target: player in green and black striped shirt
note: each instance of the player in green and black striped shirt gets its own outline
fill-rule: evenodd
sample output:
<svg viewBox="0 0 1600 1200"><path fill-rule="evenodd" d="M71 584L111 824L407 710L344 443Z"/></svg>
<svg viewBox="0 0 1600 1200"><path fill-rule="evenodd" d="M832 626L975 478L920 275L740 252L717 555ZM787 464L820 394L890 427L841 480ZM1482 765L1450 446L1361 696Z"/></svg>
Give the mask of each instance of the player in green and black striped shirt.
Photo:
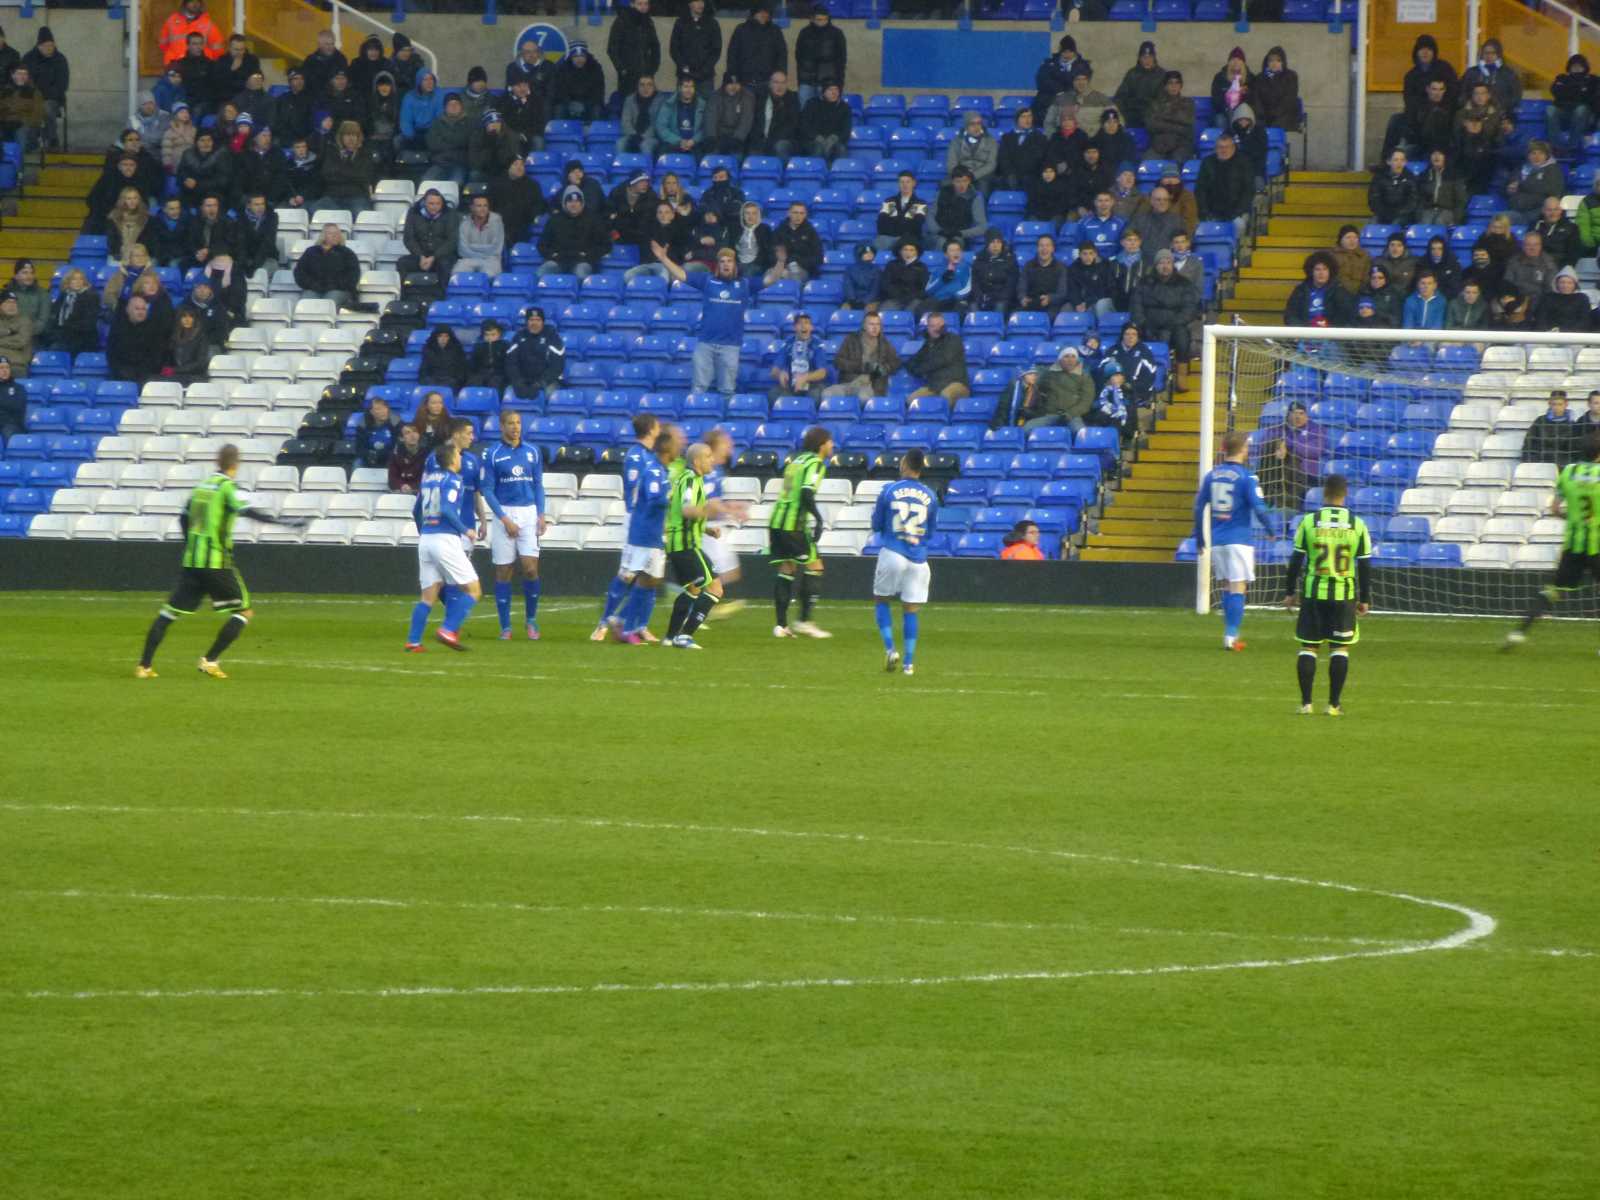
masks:
<svg viewBox="0 0 1600 1200"><path fill-rule="evenodd" d="M199 671L217 679L227 678L216 660L242 632L252 614L248 591L233 562L233 526L240 514L265 523L300 527L307 523L299 518L281 518L251 506L235 484L240 458L237 446L230 444L219 449L215 472L193 490L179 520L186 539L179 582L149 629L136 678L156 678L152 661L170 625L180 616L193 614L202 599L210 596L214 611L229 614L208 652L199 660Z"/></svg>
<svg viewBox="0 0 1600 1200"><path fill-rule="evenodd" d="M727 507L723 501L706 497L704 477L713 465L713 455L708 445L697 443L689 447L682 460L684 467L672 478L664 534L668 562L678 583L684 588L674 605L667 632L666 643L677 648L700 649L693 636L722 595L722 586L702 551L706 518L722 514Z"/></svg>
<svg viewBox="0 0 1600 1200"><path fill-rule="evenodd" d="M1323 480L1323 507L1303 517L1298 527L1289 566L1284 601L1288 608L1300 607L1296 636L1301 646L1296 664L1302 699L1301 714L1313 713L1312 697L1319 649L1326 642L1330 647L1328 715L1341 716L1341 694L1347 677L1349 648L1359 640L1358 618L1368 613L1371 597L1371 540L1366 524L1343 505L1349 489L1345 477L1331 474Z"/></svg>
<svg viewBox="0 0 1600 1200"><path fill-rule="evenodd" d="M811 621L820 588L823 566L816 546L824 525L815 495L826 473L826 464L833 451L833 440L828 430L816 425L805 432L801 451L790 460L783 474L783 489L769 519L770 561L776 569L775 581L776 637L794 637L797 633L821 639L832 636ZM799 574L801 619L791 631L787 617L798 570Z"/></svg>
<svg viewBox="0 0 1600 1200"><path fill-rule="evenodd" d="M1562 551L1552 583L1536 596L1532 607L1516 629L1507 634L1505 645L1507 650L1523 643L1530 628L1539 618L1549 613L1563 593L1577 591L1587 580L1600 580L1600 433L1589 433L1582 446L1584 460L1566 465L1558 476L1550 513L1565 517L1566 526Z"/></svg>

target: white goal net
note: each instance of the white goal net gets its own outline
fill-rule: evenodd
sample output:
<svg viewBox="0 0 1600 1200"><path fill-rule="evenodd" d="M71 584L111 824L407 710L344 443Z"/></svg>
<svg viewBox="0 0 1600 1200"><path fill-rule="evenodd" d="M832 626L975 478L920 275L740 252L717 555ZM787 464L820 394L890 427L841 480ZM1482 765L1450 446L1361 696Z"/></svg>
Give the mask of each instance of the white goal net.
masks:
<svg viewBox="0 0 1600 1200"><path fill-rule="evenodd" d="M1549 512L1559 466L1580 456L1587 434L1600 431L1600 398L1590 419L1589 393L1600 393L1600 336L1534 333L1416 331L1207 326L1204 339L1200 476L1219 460L1218 441L1229 430L1249 434L1252 465L1282 525L1256 537L1257 578L1247 598L1253 605L1279 602L1297 515L1317 506L1326 475L1343 475L1349 483L1349 507L1369 524L1375 546L1374 608L1396 612L1493 616L1521 615L1550 576L1560 551L1565 522ZM1206 553L1185 542L1179 556L1195 558L1197 609L1203 612L1219 601ZM1558 616L1600 617L1600 598L1590 589L1564 602Z"/></svg>

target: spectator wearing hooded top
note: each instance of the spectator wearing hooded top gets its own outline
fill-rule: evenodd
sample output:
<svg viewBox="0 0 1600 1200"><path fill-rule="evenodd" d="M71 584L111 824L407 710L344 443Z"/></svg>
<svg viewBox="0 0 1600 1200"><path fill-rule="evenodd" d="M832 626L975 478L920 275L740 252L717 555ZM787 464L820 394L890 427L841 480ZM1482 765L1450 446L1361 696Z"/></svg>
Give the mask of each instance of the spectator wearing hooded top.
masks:
<svg viewBox="0 0 1600 1200"><path fill-rule="evenodd" d="M1394 329L1401 325L1405 292L1392 284L1389 268L1380 260L1373 263L1367 282L1357 299L1372 302L1374 311L1373 320L1374 327Z"/></svg>
<svg viewBox="0 0 1600 1200"><path fill-rule="evenodd" d="M1035 73L1036 94L1032 105L1036 119L1042 123L1055 99L1064 93L1073 93L1073 79L1080 74L1092 74L1092 64L1079 54L1075 38L1069 34L1059 38L1056 53L1042 63Z"/></svg>
<svg viewBox="0 0 1600 1200"><path fill-rule="evenodd" d="M1448 299L1453 297L1460 291L1462 272L1459 264L1442 236L1436 235L1430 239L1425 252L1418 260L1418 273L1426 271L1434 275L1441 293Z"/></svg>
<svg viewBox="0 0 1600 1200"><path fill-rule="evenodd" d="M1574 53L1567 60L1565 72L1556 76L1550 87L1552 102L1545 112L1547 139L1554 144L1561 144L1564 135L1570 134L1570 143L1581 145L1586 135L1594 129L1596 108L1600 106L1600 94L1586 56Z"/></svg>
<svg viewBox="0 0 1600 1200"><path fill-rule="evenodd" d="M920 261L920 241L907 238L897 247L895 258L884 267L880 283L881 309L885 311L913 311L926 293L929 276L928 268Z"/></svg>
<svg viewBox="0 0 1600 1200"><path fill-rule="evenodd" d="M1522 86L1518 73L1504 62L1502 45L1497 38L1489 38L1481 45L1478 62L1466 71L1461 80L1462 91L1470 94L1472 88L1480 82L1488 84L1501 112L1514 114L1522 99Z"/></svg>
<svg viewBox="0 0 1600 1200"><path fill-rule="evenodd" d="M565 57L556 67L551 80L549 111L553 118L577 120L587 122L597 119L605 105L606 89L604 72L599 62L590 55L587 43L579 40L571 44Z"/></svg>
<svg viewBox="0 0 1600 1200"><path fill-rule="evenodd" d="M1481 237L1472 248L1470 261L1461 273L1463 286L1470 281L1478 285L1486 301L1498 295L1504 275L1504 264L1496 259Z"/></svg>
<svg viewBox="0 0 1600 1200"><path fill-rule="evenodd" d="M1034 183L1046 157L1047 138L1035 125L1032 108L1022 108L1017 111L1015 129L1004 134L999 141L994 184L998 189L1024 191Z"/></svg>
<svg viewBox="0 0 1600 1200"><path fill-rule="evenodd" d="M1368 187L1368 205L1376 223L1395 225L1408 225L1414 223L1420 208L1417 181L1407 168L1407 161L1404 151L1396 149L1389 156L1384 166L1374 171Z"/></svg>
<svg viewBox="0 0 1600 1200"><path fill-rule="evenodd" d="M1582 238L1577 224L1565 214L1561 198L1547 197L1541 210L1540 218L1532 228L1540 234L1543 239L1545 252L1561 267L1575 266L1583 253Z"/></svg>
<svg viewBox="0 0 1600 1200"><path fill-rule="evenodd" d="M743 155L754 124L757 102L754 94L744 87L739 78L730 72L724 76L722 86L708 100L705 118L705 138L709 153L718 154Z"/></svg>
<svg viewBox="0 0 1600 1200"><path fill-rule="evenodd" d="M650 0L632 0L628 7L616 9L608 38L606 52L616 76L616 90L623 95L631 95L641 77L655 75L661 66L661 48L654 21L650 14Z"/></svg>
<svg viewBox="0 0 1600 1200"><path fill-rule="evenodd" d="M1017 286L1016 301L1021 310L1043 312L1053 320L1067 301L1069 289L1068 267L1056 255L1055 239L1047 234L1037 238L1035 256L1020 268Z"/></svg>
<svg viewBox="0 0 1600 1200"><path fill-rule="evenodd" d="M598 268L611 246L611 238L604 220L586 204L583 188L569 184L562 190L559 211L551 215L539 238L538 247L544 261L539 270L540 275L560 272L585 278Z"/></svg>
<svg viewBox="0 0 1600 1200"><path fill-rule="evenodd" d="M502 219L508 243L515 244L529 239L533 222L549 210L541 187L527 174L526 163L521 157L511 161L504 172L489 183L488 192L491 207Z"/></svg>
<svg viewBox="0 0 1600 1200"><path fill-rule="evenodd" d="M44 130L45 144L52 148L60 144L58 128L70 85L70 67L66 56L59 52L54 35L50 28L42 25L37 30L35 47L22 57L21 66L26 68L32 86L44 100L46 112Z"/></svg>
<svg viewBox="0 0 1600 1200"><path fill-rule="evenodd" d="M784 71L777 71L764 78L765 92L757 90L755 115L747 153L769 155L785 159L793 155L800 135L800 109L797 97L789 88L787 76ZM747 85L756 90L752 79Z"/></svg>
<svg viewBox="0 0 1600 1200"><path fill-rule="evenodd" d="M765 93L774 74L788 72L788 48L783 31L774 24L771 0L758 0L749 18L737 26L728 43L726 68L759 96Z"/></svg>
<svg viewBox="0 0 1600 1200"><path fill-rule="evenodd" d="M1579 280L1574 269L1567 265L1556 273L1551 290L1540 295L1535 306L1534 318L1539 328L1546 331L1572 333L1589 332L1593 325L1593 310L1587 298L1579 289Z"/></svg>
<svg viewBox="0 0 1600 1200"><path fill-rule="evenodd" d="M608 201L610 228L616 242L642 246L642 237L646 224L653 218L658 198L651 188L649 174L642 169L634 172L613 190Z"/></svg>
<svg viewBox="0 0 1600 1200"><path fill-rule="evenodd" d="M737 276L742 279L762 279L776 264L772 228L764 221L760 206L752 201L745 201L740 207L737 227L731 233L731 247L734 251Z"/></svg>
<svg viewBox="0 0 1600 1200"><path fill-rule="evenodd" d="M951 174L950 181L941 186L933 204L929 206L924 236L931 245L937 246L952 237L966 241L979 237L988 223L983 196L974 185L972 174L966 167L957 166Z"/></svg>
<svg viewBox="0 0 1600 1200"><path fill-rule="evenodd" d="M428 130L443 112L445 96L438 89L436 76L430 71L425 70L418 73L415 88L405 94L400 105L400 134L406 146L415 149L425 149Z"/></svg>
<svg viewBox="0 0 1600 1200"><path fill-rule="evenodd" d="M392 72L381 71L376 74L368 94L367 117L364 125L369 148L385 163L392 160L400 137L399 111L402 101Z"/></svg>
<svg viewBox="0 0 1600 1200"><path fill-rule="evenodd" d="M1453 109L1458 99L1459 83L1453 66L1439 58L1437 41L1432 35L1424 34L1417 37L1412 50L1413 65L1403 79L1403 109L1389 118L1383 145L1383 155L1385 160L1390 150L1403 143L1408 130L1416 128L1418 113L1428 102L1428 84L1436 80L1444 83L1445 91L1441 98L1446 107Z"/></svg>
<svg viewBox="0 0 1600 1200"><path fill-rule="evenodd" d="M853 122L851 108L841 99L841 85L835 81L828 81L822 87L819 93L811 97L802 108L800 124L800 140L809 154L832 162L847 151Z"/></svg>
<svg viewBox="0 0 1600 1200"><path fill-rule="evenodd" d="M1145 127L1150 137L1150 144L1145 156L1149 159L1169 159L1181 162L1192 153L1195 138L1196 114L1193 100L1183 94L1183 76L1179 71L1169 70L1165 76L1162 90L1151 103L1147 111Z"/></svg>
<svg viewBox="0 0 1600 1200"><path fill-rule="evenodd" d="M1127 70L1114 95L1114 102L1130 127L1143 128L1149 106L1160 93L1164 85L1166 72L1159 64L1155 45L1151 40L1140 43L1135 65Z"/></svg>
<svg viewBox="0 0 1600 1200"><path fill-rule="evenodd" d="M880 300L880 273L876 264L876 248L871 241L859 243L856 249L854 259L842 276L843 300L840 307L847 310L868 308Z"/></svg>
<svg viewBox="0 0 1600 1200"><path fill-rule="evenodd" d="M902 170L897 178L898 190L881 204L876 217L876 246L880 249L896 248L906 240L920 241L929 215L928 205L914 194L917 182L914 172ZM1600 231L1600 214L1596 214L1596 229Z"/></svg>
<svg viewBox="0 0 1600 1200"><path fill-rule="evenodd" d="M968 312L987 311L1008 315L1016 301L1017 288L1020 282L1020 268L1000 229L991 227L984 233L984 248L974 258L971 265L971 288L967 303Z"/></svg>
<svg viewBox="0 0 1600 1200"><path fill-rule="evenodd" d="M1077 312L1093 312L1098 318L1115 310L1116 283L1113 265L1101 256L1094 243L1085 241L1079 244L1077 257L1066 267L1066 285L1065 306Z"/></svg>
<svg viewBox="0 0 1600 1200"><path fill-rule="evenodd" d="M547 323L543 307L533 306L527 310L524 328L517 332L506 354L506 372L509 385L518 397L529 400L554 393L562 384L566 357L564 342L559 332Z"/></svg>
<svg viewBox="0 0 1600 1200"><path fill-rule="evenodd" d="M708 12L706 0L689 0L684 12L676 19L669 41L669 52L678 74L688 74L702 91L709 92L714 82L723 44L721 28L715 16Z"/></svg>
<svg viewBox="0 0 1600 1200"><path fill-rule="evenodd" d="M480 337L469 353L467 385L473 387L487 387L501 393L508 385L507 358L510 344L504 339L502 326L493 318L484 318L480 326Z"/></svg>
<svg viewBox="0 0 1600 1200"><path fill-rule="evenodd" d="M1546 197L1553 196L1559 199L1565 192L1564 176L1560 164L1554 159L1551 145L1542 139L1536 139L1529 143L1525 163L1514 173L1506 185L1508 207L1526 218L1540 211Z"/></svg>
<svg viewBox="0 0 1600 1200"><path fill-rule="evenodd" d="M468 368L466 352L451 326L440 324L433 327L423 348L419 376L419 383L458 388L466 386Z"/></svg>
<svg viewBox="0 0 1600 1200"><path fill-rule="evenodd" d="M1251 89L1251 103L1264 127L1292 130L1300 127L1300 105L1299 82L1297 73L1288 67L1286 54L1282 46L1272 46L1264 56L1260 73L1255 76Z"/></svg>
<svg viewBox="0 0 1600 1200"><path fill-rule="evenodd" d="M985 196L990 190L998 162L998 144L985 127L982 115L977 112L968 112L965 117L963 131L952 139L947 150L945 167L947 172L952 174L959 168L965 168L969 173L976 189Z"/></svg>
<svg viewBox="0 0 1600 1200"><path fill-rule="evenodd" d="M1417 215L1419 223L1454 225L1464 216L1468 199L1465 184L1450 163L1447 152L1441 149L1435 149L1430 152L1428 170L1416 180L1418 206Z"/></svg>
<svg viewBox="0 0 1600 1200"><path fill-rule="evenodd" d="M460 213L436 188L428 188L420 199L411 206L402 227L402 238L407 253L397 261L397 270L403 275L416 272L432 272L443 282L450 277L458 254Z"/></svg>
<svg viewBox="0 0 1600 1200"><path fill-rule="evenodd" d="M819 95L829 83L836 83L842 91L845 82L848 50L845 34L832 23L831 14L824 4L814 3L808 24L798 33L795 44L795 62L798 91L802 105Z"/></svg>
<svg viewBox="0 0 1600 1200"><path fill-rule="evenodd" d="M1284 309L1284 324L1293 326L1344 327L1352 324L1355 313L1354 296L1339 282L1333 254L1327 251L1316 251L1307 257L1303 266L1304 278L1290 294Z"/></svg>

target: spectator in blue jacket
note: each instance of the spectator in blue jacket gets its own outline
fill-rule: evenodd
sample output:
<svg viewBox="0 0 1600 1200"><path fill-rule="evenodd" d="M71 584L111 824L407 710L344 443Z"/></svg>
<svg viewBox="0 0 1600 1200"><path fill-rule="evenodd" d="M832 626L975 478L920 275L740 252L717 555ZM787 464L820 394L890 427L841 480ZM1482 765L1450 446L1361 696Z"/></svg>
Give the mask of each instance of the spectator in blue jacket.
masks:
<svg viewBox="0 0 1600 1200"><path fill-rule="evenodd" d="M705 113L705 102L696 95L696 85L692 77L684 76L679 82L676 94L661 98L654 107L654 133L659 148L664 152L677 152L697 155L703 153Z"/></svg>
<svg viewBox="0 0 1600 1200"><path fill-rule="evenodd" d="M919 307L919 312L951 312L960 310L971 289L971 264L966 259L963 244L959 239L951 238L944 244L945 259L941 269L930 274L926 297Z"/></svg>
<svg viewBox="0 0 1600 1200"><path fill-rule="evenodd" d="M770 371L774 383L769 392L770 399L791 395L807 395L816 401L821 399L830 375L827 362L827 354L821 339L815 337L813 321L809 314L802 312L795 316L793 336L783 341L774 354Z"/></svg>
<svg viewBox="0 0 1600 1200"><path fill-rule="evenodd" d="M400 133L405 147L416 149L424 148L428 129L443 112L444 96L438 89L436 76L432 72L424 71L418 75L416 87L402 98L400 109Z"/></svg>
<svg viewBox="0 0 1600 1200"><path fill-rule="evenodd" d="M1415 290L1405 301L1402 312L1402 327L1408 329L1444 329L1448 300L1440 293L1437 279L1431 271L1421 271L1416 277Z"/></svg>
<svg viewBox="0 0 1600 1200"><path fill-rule="evenodd" d="M845 270L842 282L844 294L841 309L865 308L879 300L880 284L880 273L876 265L876 250L872 241L866 241L857 245L855 261Z"/></svg>

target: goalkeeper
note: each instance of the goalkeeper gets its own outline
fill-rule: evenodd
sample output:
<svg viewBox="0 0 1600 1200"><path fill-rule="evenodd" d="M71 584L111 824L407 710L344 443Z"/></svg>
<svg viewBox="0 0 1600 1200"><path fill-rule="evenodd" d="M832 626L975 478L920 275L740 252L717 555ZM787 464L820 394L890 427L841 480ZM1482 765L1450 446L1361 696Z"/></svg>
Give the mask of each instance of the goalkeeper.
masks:
<svg viewBox="0 0 1600 1200"><path fill-rule="evenodd" d="M1563 468L1557 479L1556 494L1551 504L1551 514L1565 517L1566 526L1562 551L1552 583L1536 596L1533 605L1516 629L1507 634L1505 648L1510 649L1523 643L1530 628L1541 617L1549 613L1563 594L1579 590L1587 580L1600 580L1600 433L1589 433L1582 446L1584 461L1572 463Z"/></svg>
<svg viewBox="0 0 1600 1200"><path fill-rule="evenodd" d="M1330 646L1328 716L1341 716L1341 695L1348 673L1350 647L1359 640L1358 618L1368 612L1371 598L1371 541L1366 524L1343 505L1349 488L1343 475L1328 475L1323 482L1324 506L1300 520L1289 565L1284 601L1286 608L1300 607L1296 637L1300 644L1297 667L1302 702L1299 712L1305 716L1313 712L1312 696L1320 647L1325 643Z"/></svg>

